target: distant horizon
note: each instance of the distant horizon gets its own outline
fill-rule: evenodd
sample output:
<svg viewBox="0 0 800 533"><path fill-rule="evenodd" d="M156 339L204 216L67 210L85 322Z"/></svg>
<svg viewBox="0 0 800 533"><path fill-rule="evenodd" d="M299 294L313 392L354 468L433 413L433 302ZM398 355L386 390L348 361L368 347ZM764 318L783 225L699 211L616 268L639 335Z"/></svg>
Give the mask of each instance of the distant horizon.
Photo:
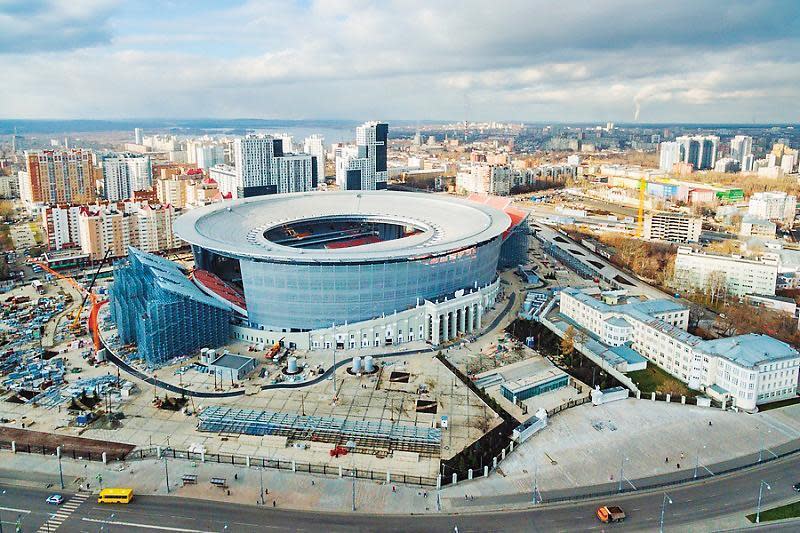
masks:
<svg viewBox="0 0 800 533"><path fill-rule="evenodd" d="M138 127L145 129L167 130L172 129L250 129L303 127L309 129L316 127L335 130L350 129L368 120L380 120L406 128L412 128L416 125L434 126L439 125L464 123L453 119L384 119L380 118L358 119L340 119L318 118L297 119L257 118L220 118L216 117L196 118L186 118L170 117L165 118L147 117L149 118L88 119L78 118L30 119L10 119L0 118L0 135L12 135L16 126L17 134L56 133L84 133L108 131L122 131ZM470 123L483 123L494 122L506 124L521 124L532 127L555 125L582 127L604 126L609 122L620 128L655 128L678 127L682 128L727 129L800 128L800 123L777 123L670 122L567 121L553 121L506 119L493 119L489 120L471 120ZM68 129L82 126L104 126L111 129L96 127L83 131L79 129ZM45 125L58 126L54 129L40 128ZM35 126L42 129L29 129L25 127Z"/></svg>

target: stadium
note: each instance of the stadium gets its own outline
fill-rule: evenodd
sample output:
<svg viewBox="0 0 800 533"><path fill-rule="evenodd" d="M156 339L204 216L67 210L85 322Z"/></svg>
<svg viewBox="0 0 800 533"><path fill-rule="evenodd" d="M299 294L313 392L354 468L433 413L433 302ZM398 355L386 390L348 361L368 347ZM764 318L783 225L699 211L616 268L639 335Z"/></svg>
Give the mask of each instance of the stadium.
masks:
<svg viewBox="0 0 800 533"><path fill-rule="evenodd" d="M197 276L214 294L225 295L214 288L227 287L242 298L233 297L233 302L253 327L284 331L307 331L339 324L359 322L414 307L422 300L452 295L457 291L484 287L495 280L503 234L512 223L507 213L484 204L426 194L376 191L345 191L325 194L315 193L261 196L195 209L178 219L175 229L178 236L192 245Z"/></svg>

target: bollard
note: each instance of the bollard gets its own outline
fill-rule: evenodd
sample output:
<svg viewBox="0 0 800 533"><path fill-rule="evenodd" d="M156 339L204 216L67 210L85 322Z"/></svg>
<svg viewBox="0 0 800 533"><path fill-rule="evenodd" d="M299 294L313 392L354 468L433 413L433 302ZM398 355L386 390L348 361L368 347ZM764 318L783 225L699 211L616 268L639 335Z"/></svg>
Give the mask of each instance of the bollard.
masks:
<svg viewBox="0 0 800 533"><path fill-rule="evenodd" d="M57 458L61 458L62 454L61 450L61 446L58 446L56 449L56 456Z"/></svg>
<svg viewBox="0 0 800 533"><path fill-rule="evenodd" d="M390 473L391 472L387 471L386 476L386 482L387 484L391 483L391 478Z"/></svg>
<svg viewBox="0 0 800 533"><path fill-rule="evenodd" d="M201 451L201 462L204 463L205 463L205 451Z"/></svg>
<svg viewBox="0 0 800 533"><path fill-rule="evenodd" d="M657 393L653 392L651 394L651 401L655 402L656 400L656 394Z"/></svg>
<svg viewBox="0 0 800 533"><path fill-rule="evenodd" d="M506 456L506 451L504 447L501 451L501 460L504 460Z"/></svg>
<svg viewBox="0 0 800 533"><path fill-rule="evenodd" d="M641 399L641 391L639 390L637 390L636 397L637 399Z"/></svg>
<svg viewBox="0 0 800 533"><path fill-rule="evenodd" d="M246 466L248 469L251 465L251 461L250 456L246 456Z"/></svg>
<svg viewBox="0 0 800 533"><path fill-rule="evenodd" d="M681 397L681 404L685 405L686 401L686 398L683 394Z"/></svg>
<svg viewBox="0 0 800 533"><path fill-rule="evenodd" d="M513 452L514 446L514 441L511 441L510 443L509 454L512 450Z"/></svg>
<svg viewBox="0 0 800 533"><path fill-rule="evenodd" d="M452 484L455 485L457 484L458 478L456 473L453 473L452 476Z"/></svg>
<svg viewBox="0 0 800 533"><path fill-rule="evenodd" d="M343 474L343 470L341 464L338 468L338 477L341 478L342 478Z"/></svg>
<svg viewBox="0 0 800 533"><path fill-rule="evenodd" d="M669 403L670 403L671 399L671 394L667 393L669 394L666 394L666 402Z"/></svg>
<svg viewBox="0 0 800 533"><path fill-rule="evenodd" d="M483 471L483 475L484 477L488 477L489 469L488 465L484 465Z"/></svg>
<svg viewBox="0 0 800 533"><path fill-rule="evenodd" d="M294 460L292 460L292 471L295 472L296 472L296 461Z"/></svg>
<svg viewBox="0 0 800 533"><path fill-rule="evenodd" d="M496 456L494 457L493 458L493 464L492 468L495 469L497 468L497 465L498 461Z"/></svg>
<svg viewBox="0 0 800 533"><path fill-rule="evenodd" d="M102 460L103 464L107 464L107 455L105 451L103 452L102 453Z"/></svg>
<svg viewBox="0 0 800 533"><path fill-rule="evenodd" d="M437 477L437 482L436 486L437 490L439 490L441 489L442 477L440 473Z"/></svg>
<svg viewBox="0 0 800 533"><path fill-rule="evenodd" d="M472 480L473 478L473 469L469 468L471 469L468 469L468 480Z"/></svg>
<svg viewBox="0 0 800 533"><path fill-rule="evenodd" d="M11 447L12 453L16 453L16 445L15 441L12 441L11 443Z"/></svg>

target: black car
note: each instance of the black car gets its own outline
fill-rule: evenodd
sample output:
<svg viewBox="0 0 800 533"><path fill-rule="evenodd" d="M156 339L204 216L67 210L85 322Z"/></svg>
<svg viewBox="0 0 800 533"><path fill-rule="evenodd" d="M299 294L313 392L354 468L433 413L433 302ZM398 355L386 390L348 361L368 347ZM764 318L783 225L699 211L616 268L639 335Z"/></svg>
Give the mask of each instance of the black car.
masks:
<svg viewBox="0 0 800 533"><path fill-rule="evenodd" d="M797 483L793 485L793 487L794 491L800 493L800 483Z"/></svg>

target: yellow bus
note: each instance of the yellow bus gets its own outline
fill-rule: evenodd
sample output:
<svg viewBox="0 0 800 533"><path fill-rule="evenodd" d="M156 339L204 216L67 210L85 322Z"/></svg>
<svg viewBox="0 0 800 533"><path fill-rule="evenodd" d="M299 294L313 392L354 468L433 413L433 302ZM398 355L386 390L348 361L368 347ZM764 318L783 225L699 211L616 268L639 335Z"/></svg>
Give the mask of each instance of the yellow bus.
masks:
<svg viewBox="0 0 800 533"><path fill-rule="evenodd" d="M98 497L98 503L113 503L128 504L133 498L133 489L129 488L107 488L101 490Z"/></svg>

